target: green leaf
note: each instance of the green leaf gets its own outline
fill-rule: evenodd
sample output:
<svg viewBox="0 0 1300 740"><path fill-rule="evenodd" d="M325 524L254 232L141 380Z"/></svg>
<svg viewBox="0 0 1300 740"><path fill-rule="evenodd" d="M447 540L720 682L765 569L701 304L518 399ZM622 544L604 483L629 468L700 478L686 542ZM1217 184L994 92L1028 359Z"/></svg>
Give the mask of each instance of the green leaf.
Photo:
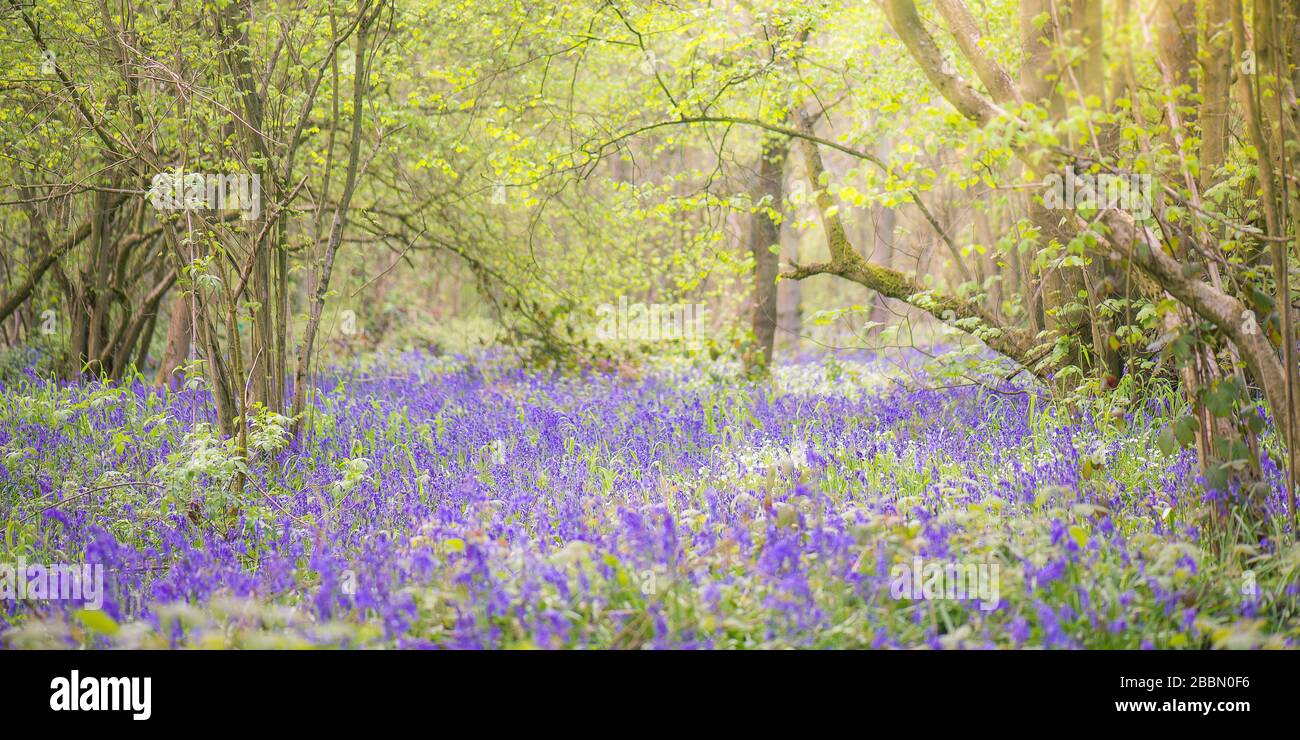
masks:
<svg viewBox="0 0 1300 740"><path fill-rule="evenodd" d="M1195 417L1189 415L1181 417L1173 423L1174 435L1180 444L1184 446L1192 444L1195 440L1195 436L1199 428L1199 423Z"/></svg>
<svg viewBox="0 0 1300 740"><path fill-rule="evenodd" d="M110 636L116 634L120 628L116 621L102 611L82 608L73 613L73 618L83 624L86 628L95 633Z"/></svg>
<svg viewBox="0 0 1300 740"><path fill-rule="evenodd" d="M1158 438L1158 446L1162 453L1167 456L1173 456L1180 447L1171 427L1165 427L1161 432Z"/></svg>
<svg viewBox="0 0 1300 740"><path fill-rule="evenodd" d="M1228 468L1222 465L1216 465L1207 469L1205 475L1208 487L1212 490L1225 490L1227 487L1227 481L1229 472Z"/></svg>
<svg viewBox="0 0 1300 740"><path fill-rule="evenodd" d="M1070 535L1078 545L1081 548L1087 545L1088 537L1088 531L1081 526L1076 524L1069 527L1068 531Z"/></svg>
<svg viewBox="0 0 1300 740"><path fill-rule="evenodd" d="M1230 416L1233 410L1233 406L1238 396L1235 384L1229 381L1219 382L1207 395L1206 407L1215 417L1224 418Z"/></svg>

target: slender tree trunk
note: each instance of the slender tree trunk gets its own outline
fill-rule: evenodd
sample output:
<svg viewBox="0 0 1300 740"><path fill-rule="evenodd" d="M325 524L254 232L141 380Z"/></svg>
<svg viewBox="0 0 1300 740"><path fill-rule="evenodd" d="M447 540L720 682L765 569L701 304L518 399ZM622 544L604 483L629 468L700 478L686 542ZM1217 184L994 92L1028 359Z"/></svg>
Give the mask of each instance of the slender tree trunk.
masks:
<svg viewBox="0 0 1300 740"><path fill-rule="evenodd" d="M166 346L154 382L155 387L167 387L174 390L179 387L181 379L176 373L190 356L192 330L190 301L188 293L182 290L177 290L172 298L168 317Z"/></svg>
<svg viewBox="0 0 1300 740"><path fill-rule="evenodd" d="M365 95L368 77L366 71L370 24L377 15L377 11L368 18L361 19L357 32L357 50L354 57L353 104L349 157L343 190L333 216L323 258L316 276L309 317L300 350L294 384L294 394L291 416L298 420L305 408L308 380L311 370L315 342L336 256L348 218L348 211L355 188L360 154ZM361 9L362 14L369 12L368 6ZM295 421L295 432L301 425Z"/></svg>
<svg viewBox="0 0 1300 740"><path fill-rule="evenodd" d="M783 280L777 284L778 311L777 343L793 354L799 352L802 327L802 296L801 281ZM783 251L783 259L786 264L796 264L799 260L799 235L793 232L788 220L782 223L781 227Z"/></svg>
<svg viewBox="0 0 1300 740"><path fill-rule="evenodd" d="M749 237L751 255L754 260L752 326L755 344L747 355L747 364L752 372L765 370L771 363L778 320L777 311L778 298L776 279L779 270L781 226L784 197L784 168L789 140L785 136L765 135L762 141L754 201L763 204L752 215Z"/></svg>
<svg viewBox="0 0 1300 740"><path fill-rule="evenodd" d="M1020 5L1020 28L1025 57L1020 74L1020 90L1022 99L1046 110L1055 118L1064 116L1065 102L1057 86L1067 85L1067 70L1053 59L1052 53L1069 26L1069 5L1051 0L1023 0ZM1079 303L1079 293L1085 289L1082 271L1076 268L1053 265L1046 268L1040 278L1041 283L1031 287L1041 302L1044 328L1078 339L1092 336L1082 311L1068 311L1065 306ZM1073 235L1068 223L1062 225L1064 213L1046 208L1038 199L1030 197L1028 201L1028 217L1038 233L1038 249L1051 248L1060 260ZM1026 175L1040 179L1050 173L1026 171ZM1072 354L1068 364L1080 365L1078 354Z"/></svg>

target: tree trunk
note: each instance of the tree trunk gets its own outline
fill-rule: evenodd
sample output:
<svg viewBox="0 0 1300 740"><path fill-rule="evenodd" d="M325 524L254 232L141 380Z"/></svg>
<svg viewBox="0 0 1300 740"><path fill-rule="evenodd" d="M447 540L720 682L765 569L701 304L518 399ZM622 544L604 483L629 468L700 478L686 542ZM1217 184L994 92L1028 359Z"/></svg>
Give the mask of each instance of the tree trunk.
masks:
<svg viewBox="0 0 1300 740"><path fill-rule="evenodd" d="M377 12L372 16L360 19L357 32L357 50L354 56L353 102L348 164L342 193L334 213L324 254L317 272L310 307L310 313L300 349L294 383L294 397L290 416L295 419L294 425L295 433L300 429L300 417L305 408L308 380L310 376L315 342L337 252L342 241L343 231L348 220L348 210L355 190L359 164L365 94L368 77L366 72L370 25L377 16ZM363 6L361 13L366 13L369 9Z"/></svg>
<svg viewBox="0 0 1300 740"><path fill-rule="evenodd" d="M755 343L746 357L746 363L750 371L764 371L771 363L778 320L777 312L778 300L776 279L779 270L781 226L784 196L784 166L787 155L788 138L769 134L763 136L754 200L759 206L752 215L749 237L751 255L754 261L753 282L752 329Z"/></svg>
<svg viewBox="0 0 1300 740"><path fill-rule="evenodd" d="M178 369L186 362L190 355L192 336L191 308L188 294L182 290L177 290L171 301L168 317L166 346L154 382L155 387L166 387L174 390L179 387L181 379L177 374Z"/></svg>
<svg viewBox="0 0 1300 740"><path fill-rule="evenodd" d="M792 280L781 280L777 285L778 314L777 341L785 351L797 354L801 345L802 319L802 291L800 282ZM783 252L783 261L787 264L797 264L799 260L799 235L793 232L788 219L781 224Z"/></svg>

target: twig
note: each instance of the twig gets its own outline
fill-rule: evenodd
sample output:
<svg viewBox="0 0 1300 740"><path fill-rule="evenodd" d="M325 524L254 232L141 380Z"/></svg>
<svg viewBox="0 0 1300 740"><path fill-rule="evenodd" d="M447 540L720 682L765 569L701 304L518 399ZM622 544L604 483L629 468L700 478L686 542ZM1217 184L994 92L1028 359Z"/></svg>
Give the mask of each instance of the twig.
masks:
<svg viewBox="0 0 1300 740"><path fill-rule="evenodd" d="M47 506L29 515L20 521L20 524L24 524L35 517L40 515L47 511L74 500L79 499L96 492L135 485L148 486L160 489L163 487L159 484L140 481L131 481L127 482L102 486L86 490L80 493L61 500Z"/></svg>

